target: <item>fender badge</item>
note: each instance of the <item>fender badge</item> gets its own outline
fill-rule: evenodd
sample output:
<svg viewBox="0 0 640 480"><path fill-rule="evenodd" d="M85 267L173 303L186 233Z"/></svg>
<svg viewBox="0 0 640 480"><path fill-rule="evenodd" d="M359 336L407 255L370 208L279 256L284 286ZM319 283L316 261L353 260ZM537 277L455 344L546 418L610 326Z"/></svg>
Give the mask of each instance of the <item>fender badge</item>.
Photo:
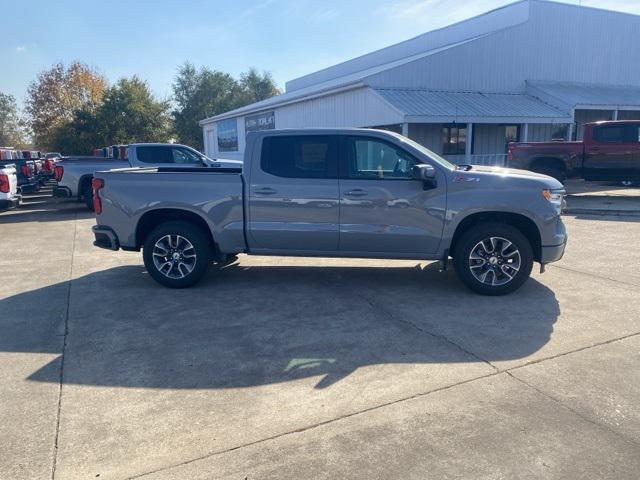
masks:
<svg viewBox="0 0 640 480"><path fill-rule="evenodd" d="M465 182L479 182L480 180L480 178L476 177L469 177L463 176L459 176L454 178L454 182L460 183Z"/></svg>

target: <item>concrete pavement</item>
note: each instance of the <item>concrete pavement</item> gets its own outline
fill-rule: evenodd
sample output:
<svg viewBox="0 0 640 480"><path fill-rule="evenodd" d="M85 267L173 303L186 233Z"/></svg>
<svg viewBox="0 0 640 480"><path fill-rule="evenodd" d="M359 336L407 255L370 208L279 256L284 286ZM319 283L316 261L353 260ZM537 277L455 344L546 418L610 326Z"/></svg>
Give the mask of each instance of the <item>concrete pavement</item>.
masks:
<svg viewBox="0 0 640 480"><path fill-rule="evenodd" d="M565 186L568 195L566 212L569 214L580 215L640 216L640 186L625 187L607 182L588 182L578 179L571 179L566 182Z"/></svg>
<svg viewBox="0 0 640 480"><path fill-rule="evenodd" d="M239 263L211 272L203 284L185 291L168 291L156 285L144 271L139 254L96 250L91 244L92 217L78 205L35 199L23 209L0 214L0 237L15 249L0 259L8 280L0 283L0 478L252 478L636 478L640 463L640 355L640 277L637 272L640 255L630 239L640 238L640 218L566 217L571 238L566 258L507 298L483 298L466 291L451 272L438 273L433 264L399 261L240 257Z"/></svg>

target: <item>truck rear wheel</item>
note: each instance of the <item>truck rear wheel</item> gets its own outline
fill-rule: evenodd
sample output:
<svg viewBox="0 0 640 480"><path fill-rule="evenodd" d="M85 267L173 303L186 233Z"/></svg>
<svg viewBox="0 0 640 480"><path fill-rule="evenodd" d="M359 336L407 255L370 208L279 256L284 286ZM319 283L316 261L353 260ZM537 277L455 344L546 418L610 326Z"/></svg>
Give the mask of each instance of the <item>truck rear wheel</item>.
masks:
<svg viewBox="0 0 640 480"><path fill-rule="evenodd" d="M565 171L560 168L553 165L541 164L532 166L531 171L549 176L556 179L561 183L564 184L567 178Z"/></svg>
<svg viewBox="0 0 640 480"><path fill-rule="evenodd" d="M520 231L511 225L499 223L490 223L474 226L464 233L458 241L454 253L454 267L459 278L467 287L479 294L496 296L509 294L521 287L529 277L533 266L533 251L530 243Z"/></svg>
<svg viewBox="0 0 640 480"><path fill-rule="evenodd" d="M211 243L202 230L191 223L180 221L171 221L160 225L154 229L146 236L143 247L143 255L144 263L149 274L159 283L170 288L184 288L192 286L202 279L207 272L212 258L212 250Z"/></svg>

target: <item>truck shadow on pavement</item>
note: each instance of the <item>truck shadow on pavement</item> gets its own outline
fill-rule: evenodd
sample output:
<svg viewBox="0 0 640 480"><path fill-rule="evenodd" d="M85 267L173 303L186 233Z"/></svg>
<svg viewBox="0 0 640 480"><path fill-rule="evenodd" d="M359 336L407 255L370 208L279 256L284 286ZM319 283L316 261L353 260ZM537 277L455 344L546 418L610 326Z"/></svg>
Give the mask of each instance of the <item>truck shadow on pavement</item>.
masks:
<svg viewBox="0 0 640 480"><path fill-rule="evenodd" d="M167 290L152 281L141 266L116 267L0 300L0 351L61 354L67 328L63 381L67 384L141 388L212 389L251 387L318 376L315 388L327 388L364 366L378 364L438 364L495 362L519 359L532 355L548 342L560 310L553 292L533 278L517 293L499 298L477 296L465 290L451 271L438 273L435 266L391 267L278 266L275 258L272 266L245 266L238 264L213 270L204 282L188 290ZM60 382L61 355L28 377L34 382Z"/></svg>

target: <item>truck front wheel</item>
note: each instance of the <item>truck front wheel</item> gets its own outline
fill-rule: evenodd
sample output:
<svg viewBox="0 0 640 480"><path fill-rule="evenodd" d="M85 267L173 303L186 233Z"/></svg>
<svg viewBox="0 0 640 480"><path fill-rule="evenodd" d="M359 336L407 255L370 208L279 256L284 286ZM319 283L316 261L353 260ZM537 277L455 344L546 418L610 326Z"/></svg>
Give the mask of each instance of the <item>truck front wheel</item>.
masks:
<svg viewBox="0 0 640 480"><path fill-rule="evenodd" d="M210 242L200 228L187 222L177 221L172 221L160 225L154 229L146 236L143 246L143 253L144 263L149 274L159 283L170 288L184 288L192 286L202 279L207 272L212 258L212 248Z"/></svg>
<svg viewBox="0 0 640 480"><path fill-rule="evenodd" d="M489 223L472 227L461 235L455 248L453 263L457 274L461 281L470 289L480 294L495 296L509 294L520 288L529 277L533 266L533 251L530 243L520 231L511 225L499 223Z"/></svg>

